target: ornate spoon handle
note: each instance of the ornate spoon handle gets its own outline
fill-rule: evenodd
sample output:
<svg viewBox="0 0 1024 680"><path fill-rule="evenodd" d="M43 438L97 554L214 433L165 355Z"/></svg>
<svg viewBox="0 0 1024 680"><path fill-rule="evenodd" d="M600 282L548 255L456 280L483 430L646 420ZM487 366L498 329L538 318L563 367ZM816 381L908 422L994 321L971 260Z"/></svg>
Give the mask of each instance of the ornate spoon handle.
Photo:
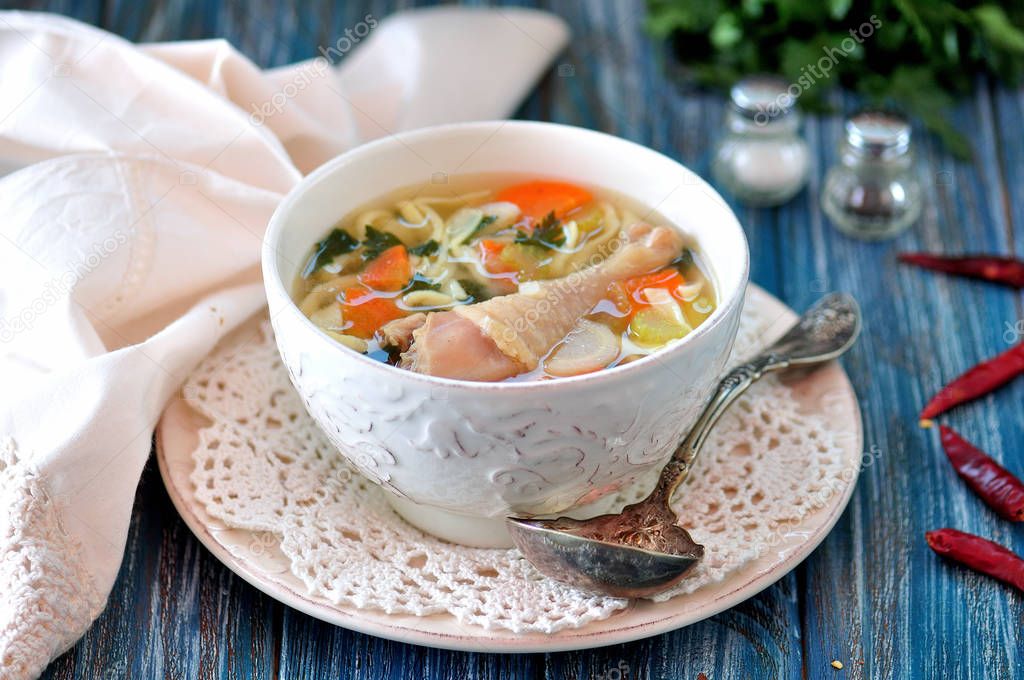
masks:
<svg viewBox="0 0 1024 680"><path fill-rule="evenodd" d="M837 357L854 341L860 330L860 312L853 298L844 294L831 294L824 297L808 310L788 332L761 355L731 370L720 382L712 398L663 470L656 487L647 499L658 496L667 504L672 495L689 472L710 431L730 405L755 382L768 373L799 365L816 365Z"/></svg>
<svg viewBox="0 0 1024 680"><path fill-rule="evenodd" d="M783 369L789 366L789 362L773 353L760 356L731 370L721 381L710 401L663 470L656 488L652 495L659 494L667 502L688 474L707 437L722 415L728 410L729 406L766 373Z"/></svg>

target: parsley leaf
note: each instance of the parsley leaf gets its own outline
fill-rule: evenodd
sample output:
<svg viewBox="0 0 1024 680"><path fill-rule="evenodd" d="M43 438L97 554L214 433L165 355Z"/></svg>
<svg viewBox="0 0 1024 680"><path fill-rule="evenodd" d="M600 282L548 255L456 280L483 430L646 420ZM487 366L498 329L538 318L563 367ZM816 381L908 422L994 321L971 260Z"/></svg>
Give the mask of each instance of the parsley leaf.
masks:
<svg viewBox="0 0 1024 680"><path fill-rule="evenodd" d="M308 276L333 261L336 256L349 253L356 249L359 245L358 241L345 231L335 227L327 237L317 243L314 254L311 258L303 275Z"/></svg>
<svg viewBox="0 0 1024 680"><path fill-rule="evenodd" d="M403 292L410 292L422 290L427 290L440 291L440 284L435 282L419 273L416 273L411 281L403 290Z"/></svg>
<svg viewBox="0 0 1024 680"><path fill-rule="evenodd" d="M470 279L459 279L458 282L463 289L470 297L472 302L480 302L492 298L484 286Z"/></svg>
<svg viewBox="0 0 1024 680"><path fill-rule="evenodd" d="M364 262L368 262L376 258L384 251L396 245L402 245L402 243L393 233L380 231L369 225L365 226L366 236L362 244L363 250L361 255Z"/></svg>
<svg viewBox="0 0 1024 680"><path fill-rule="evenodd" d="M434 254L439 250L440 244L435 240L431 239L415 247L409 248L409 252L414 255L421 256L429 256Z"/></svg>
<svg viewBox="0 0 1024 680"><path fill-rule="evenodd" d="M484 215L479 222L464 240L464 242L470 242L485 228L497 220L497 215Z"/></svg>
<svg viewBox="0 0 1024 680"><path fill-rule="evenodd" d="M531 234L519 229L515 237L515 243L537 246L547 249L556 249L565 243L565 235L560 221L555 217L554 212L550 212L535 227Z"/></svg>
<svg viewBox="0 0 1024 680"><path fill-rule="evenodd" d="M800 91L799 106L811 112L831 109L830 89L842 87L860 96L866 106L896 107L913 116L944 142L953 155L967 158L972 150L967 139L948 117L953 97L971 95L980 75L993 77L1012 87L1024 80L1024 5L1018 0L907 0L892 2L876 0L647 0L647 28L652 35L668 39L692 80L727 91L742 75L764 72L779 73Z"/></svg>

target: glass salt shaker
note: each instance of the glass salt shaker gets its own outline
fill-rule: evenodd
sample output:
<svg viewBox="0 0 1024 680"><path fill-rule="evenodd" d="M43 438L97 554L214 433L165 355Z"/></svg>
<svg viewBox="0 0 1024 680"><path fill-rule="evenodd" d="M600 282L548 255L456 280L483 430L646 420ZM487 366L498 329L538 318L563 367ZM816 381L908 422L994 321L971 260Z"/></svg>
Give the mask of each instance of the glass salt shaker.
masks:
<svg viewBox="0 0 1024 680"><path fill-rule="evenodd" d="M712 166L713 179L744 203L756 206L775 206L786 202L799 192L807 181L810 159L808 145L800 135L801 117L786 81L776 76L758 75L745 78L734 85L730 92L731 105L725 118L726 134L716 151Z"/></svg>
<svg viewBox="0 0 1024 680"><path fill-rule="evenodd" d="M870 240L879 240L894 237L915 222L921 213L921 186L915 171L911 143L911 130L908 120L899 114L885 111L863 111L849 118L845 125L845 138L839 149L839 161L827 174L822 194L822 205L825 212L840 231L852 237Z"/></svg>

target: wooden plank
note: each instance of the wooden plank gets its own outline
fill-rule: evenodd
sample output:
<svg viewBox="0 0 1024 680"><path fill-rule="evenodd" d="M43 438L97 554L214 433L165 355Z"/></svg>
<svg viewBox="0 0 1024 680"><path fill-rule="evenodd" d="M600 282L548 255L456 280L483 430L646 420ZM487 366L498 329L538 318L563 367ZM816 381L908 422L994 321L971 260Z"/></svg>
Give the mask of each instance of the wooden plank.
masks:
<svg viewBox="0 0 1024 680"><path fill-rule="evenodd" d="M656 637L631 643L581 651L546 655L545 677L554 680L589 680L593 678L697 678L701 673L716 680L746 680L750 678L800 678L802 671L799 628L792 623L797 620L797 594L795 577L790 575L763 593L734 608L700 623Z"/></svg>
<svg viewBox="0 0 1024 680"><path fill-rule="evenodd" d="M1024 88L1015 90L995 89L992 93L995 148L1000 183L1005 189L1001 196L1003 217L1007 230L1007 252L1024 258L1024 137L1021 133L1021 123L1024 119ZM1017 337L1024 339L1024 296L1017 295L1017 319L1003 320L1004 341L1010 342ZM1019 455L1024 459L1024 454Z"/></svg>
<svg viewBox="0 0 1024 680"><path fill-rule="evenodd" d="M339 628L287 608L284 613L280 646L279 677L297 680L328 678L343 678L356 680L399 679L414 677L429 678L433 680L474 680L479 678L522 679L538 677L539 655L508 655L461 653L393 642Z"/></svg>
<svg viewBox="0 0 1024 680"><path fill-rule="evenodd" d="M1006 250L1009 228L999 207L1010 198L994 173L996 151L987 92L982 88L976 97L963 103L954 115L959 128L971 133L978 154L973 164L956 164L930 139L918 138L927 207L921 224L892 243L864 244L843 238L809 209L808 219L786 231L792 265L787 274L787 299L809 298L805 271L828 275L838 288L854 291L865 310L865 333L846 363L863 407L867 448L875 453L865 468L852 503L836 530L806 563L803 607L808 673L821 672L833 658L845 662L849 677L1007 677L1021 664L1015 636L1022 618L1022 602L998 584L940 562L926 546L922 533L935 527L952 526L989 536L1021 550L1021 540L964 488L947 465L934 433L918 430L915 417L926 398L972 363L1006 348L1000 320L1015 317L1014 296L994 287L937 276L895 264L897 250ZM1023 385L1019 384L943 418L996 456L1005 460L1021 437ZM823 122L817 144L823 167L835 159L834 144L840 133L838 119Z"/></svg>
<svg viewBox="0 0 1024 680"><path fill-rule="evenodd" d="M4 9L15 9L31 11L47 11L69 16L90 24L99 25L102 19L103 11L103 0L23 0L17 3L4 3Z"/></svg>

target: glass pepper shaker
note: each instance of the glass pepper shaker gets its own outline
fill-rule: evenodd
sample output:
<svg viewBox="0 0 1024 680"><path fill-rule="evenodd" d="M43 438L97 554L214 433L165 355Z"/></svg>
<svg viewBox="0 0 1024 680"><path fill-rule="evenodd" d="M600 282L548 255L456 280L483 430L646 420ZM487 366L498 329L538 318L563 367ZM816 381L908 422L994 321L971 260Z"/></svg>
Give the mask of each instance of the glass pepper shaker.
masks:
<svg viewBox="0 0 1024 680"><path fill-rule="evenodd" d="M852 237L870 240L879 240L894 237L915 222L921 213L921 185L914 169L910 124L905 117L889 111L863 111L852 116L845 122L845 138L840 146L839 161L827 174L822 194L822 205L825 212L840 231Z"/></svg>
<svg viewBox="0 0 1024 680"><path fill-rule="evenodd" d="M757 75L745 78L734 85L730 92L730 106L725 119L726 134L717 148L712 165L713 178L743 203L756 206L775 206L786 202L799 192L807 181L810 159L809 147L800 134L801 117L786 81L776 76Z"/></svg>

